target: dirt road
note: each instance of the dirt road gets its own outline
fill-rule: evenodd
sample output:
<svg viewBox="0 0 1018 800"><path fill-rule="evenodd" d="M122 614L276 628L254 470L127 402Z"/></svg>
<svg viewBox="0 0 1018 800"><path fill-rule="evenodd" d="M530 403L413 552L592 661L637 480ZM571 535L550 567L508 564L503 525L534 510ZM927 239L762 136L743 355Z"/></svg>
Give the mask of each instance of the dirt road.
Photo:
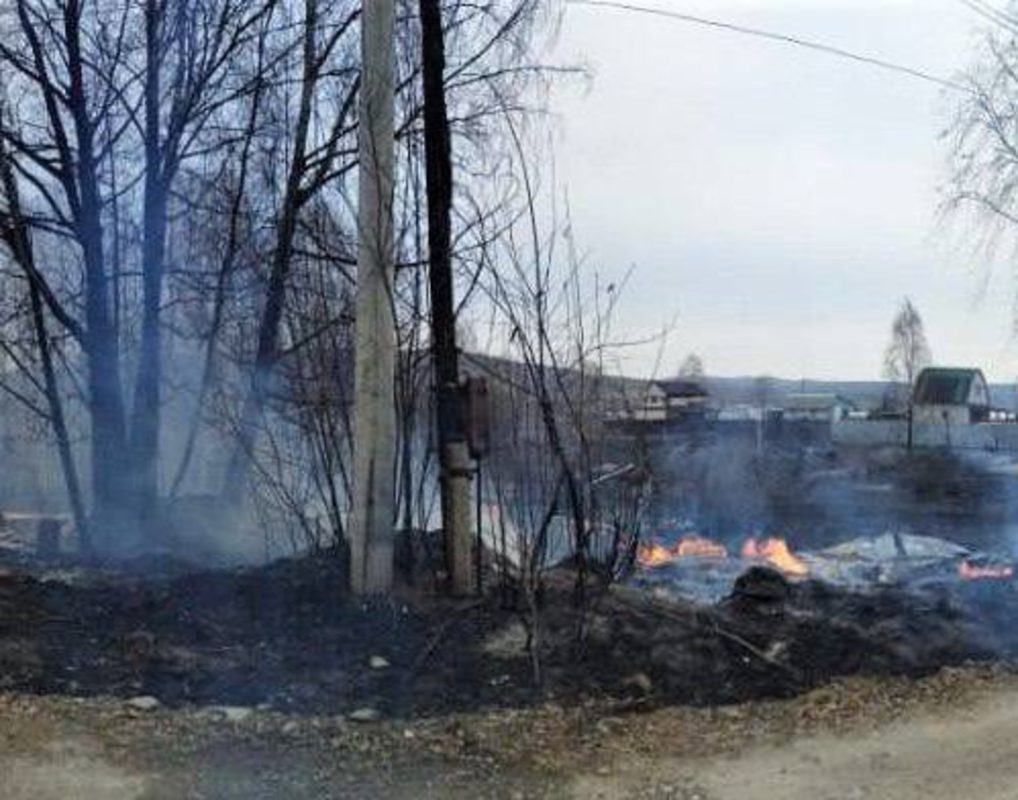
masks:
<svg viewBox="0 0 1018 800"><path fill-rule="evenodd" d="M1016 800L1018 793L1018 691L987 698L974 707L903 720L860 735L824 735L797 737L782 745L753 748L737 755L716 758L702 764L684 759L650 759L627 767L621 775L578 777L570 787L572 798L674 797L705 800L960 800Z"/></svg>
<svg viewBox="0 0 1018 800"><path fill-rule="evenodd" d="M627 798L701 800L1012 800L1018 797L1018 679L1012 673L977 670L953 670L923 681L861 680L840 683L793 700L711 710L667 709L641 714L607 713L601 708L565 710L551 705L539 709L427 720L358 724L340 719L295 718L249 709L138 710L121 701L0 695L0 800L96 799L361 797L410 798Z"/></svg>
<svg viewBox="0 0 1018 800"><path fill-rule="evenodd" d="M989 701L969 712L903 722L867 736L844 738L823 737L800 740L780 748L759 750L732 761L717 763L698 777L708 796L719 800L779 798L786 800L860 800L864 798L906 800L956 800L963 797L985 800L1014 800L1018 793L1018 694L1009 694Z"/></svg>

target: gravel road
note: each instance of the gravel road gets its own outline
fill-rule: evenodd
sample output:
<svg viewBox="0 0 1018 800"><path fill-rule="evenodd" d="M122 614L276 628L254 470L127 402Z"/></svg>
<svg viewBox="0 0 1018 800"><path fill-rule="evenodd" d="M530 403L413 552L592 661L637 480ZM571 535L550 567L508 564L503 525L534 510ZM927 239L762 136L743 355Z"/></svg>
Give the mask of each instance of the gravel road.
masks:
<svg viewBox="0 0 1018 800"><path fill-rule="evenodd" d="M976 667L947 670L926 679L855 679L836 683L798 698L713 709L668 708L642 713L594 704L566 709L549 702L539 708L407 721L395 720L361 723L344 718L295 717L259 709L170 709L142 702L0 694L0 799L161 800L165 798L510 798L627 798L653 800L913 800L1015 800L1018 788L1018 676L1008 669Z"/></svg>

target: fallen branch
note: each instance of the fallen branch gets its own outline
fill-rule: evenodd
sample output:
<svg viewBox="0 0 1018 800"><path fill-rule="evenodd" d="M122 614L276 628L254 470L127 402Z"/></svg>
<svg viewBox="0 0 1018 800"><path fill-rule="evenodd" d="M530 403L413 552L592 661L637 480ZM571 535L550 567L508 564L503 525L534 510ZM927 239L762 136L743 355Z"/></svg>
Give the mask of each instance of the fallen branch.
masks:
<svg viewBox="0 0 1018 800"><path fill-rule="evenodd" d="M777 660L741 636L720 626L715 618L706 619L700 611L694 610L687 616L677 613L672 609L661 603L655 603L656 610L663 616L685 625L694 630L707 627L718 636L738 646L755 657L769 665L785 673L799 685L804 681L802 675L792 667Z"/></svg>
<svg viewBox="0 0 1018 800"><path fill-rule="evenodd" d="M775 659L742 637L719 626L716 621L711 621L712 630L720 637L737 645L766 663L786 673L798 683L802 683L802 677L800 673L790 666Z"/></svg>

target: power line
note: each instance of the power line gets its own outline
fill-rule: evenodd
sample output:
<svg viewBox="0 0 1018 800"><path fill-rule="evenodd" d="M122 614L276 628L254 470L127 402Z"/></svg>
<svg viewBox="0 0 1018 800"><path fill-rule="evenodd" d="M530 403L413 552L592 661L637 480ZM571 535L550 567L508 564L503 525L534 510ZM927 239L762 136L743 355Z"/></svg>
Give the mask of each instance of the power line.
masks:
<svg viewBox="0 0 1018 800"><path fill-rule="evenodd" d="M569 5L585 6L618 10L656 16L716 29L793 45L910 76L951 90L972 94L972 89L954 81L917 69L878 58L849 51L838 47L799 37L750 27L689 14L610 0L566 0Z"/></svg>
<svg viewBox="0 0 1018 800"><path fill-rule="evenodd" d="M957 0L964 6L986 20L1013 33L1018 32L1018 18L1002 10L995 8L983 0Z"/></svg>

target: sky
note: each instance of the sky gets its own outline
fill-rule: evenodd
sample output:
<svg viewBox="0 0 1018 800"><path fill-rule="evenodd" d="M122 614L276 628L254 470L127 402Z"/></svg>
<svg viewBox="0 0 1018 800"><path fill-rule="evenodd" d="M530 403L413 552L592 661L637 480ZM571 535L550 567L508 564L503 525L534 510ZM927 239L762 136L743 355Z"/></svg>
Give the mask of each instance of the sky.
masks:
<svg viewBox="0 0 1018 800"><path fill-rule="evenodd" d="M628 336L653 333L675 320L665 345L627 351L622 369L633 375L673 374L688 352L700 354L710 374L879 380L893 314L904 296L910 297L923 316L935 363L981 366L992 381L1013 382L1018 374L1018 346L1013 323L1018 274L974 252L970 233L946 224L936 210L946 177L946 144L939 136L952 119L952 93L914 78L795 47L631 12L571 4L566 9L554 54L561 63L582 63L591 70L591 81L554 90L555 178L569 201L572 229L591 269L616 277L632 267L615 323ZM639 3L811 39L950 78L971 63L982 20L958 0L633 0Z"/></svg>

